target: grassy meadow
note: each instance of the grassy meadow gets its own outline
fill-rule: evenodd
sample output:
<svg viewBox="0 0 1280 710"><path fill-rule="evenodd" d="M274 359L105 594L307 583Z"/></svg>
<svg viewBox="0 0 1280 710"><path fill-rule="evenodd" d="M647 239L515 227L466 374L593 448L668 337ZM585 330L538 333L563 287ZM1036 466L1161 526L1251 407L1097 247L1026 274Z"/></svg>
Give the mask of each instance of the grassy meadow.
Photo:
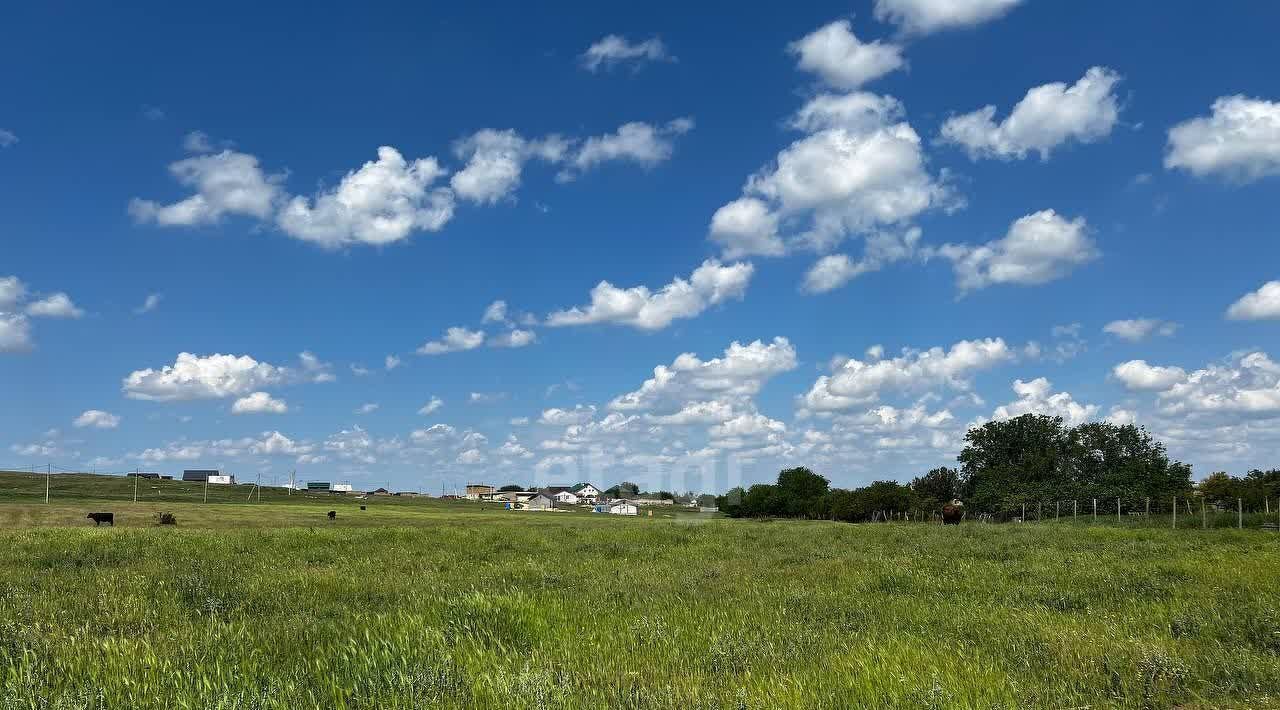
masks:
<svg viewBox="0 0 1280 710"><path fill-rule="evenodd" d="M247 490L204 504L175 486L139 503L116 496L126 481L62 480L63 494L44 504L42 478L0 475L0 708L422 708L771 708L780 707L1165 708L1280 707L1280 535L1264 532L1054 524L937 526L914 523L757 522L658 512L654 518L510 512L474 503L376 498L364 501L264 493L262 503L244 502ZM117 528L95 528L83 515L96 509L116 512ZM160 510L177 514L176 528L153 525Z"/></svg>

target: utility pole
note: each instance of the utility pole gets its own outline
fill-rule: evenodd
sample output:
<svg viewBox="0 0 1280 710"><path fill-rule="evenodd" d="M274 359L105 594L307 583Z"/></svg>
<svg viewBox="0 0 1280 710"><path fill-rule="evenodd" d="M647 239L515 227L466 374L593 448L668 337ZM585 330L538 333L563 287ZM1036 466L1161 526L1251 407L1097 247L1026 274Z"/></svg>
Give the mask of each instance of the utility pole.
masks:
<svg viewBox="0 0 1280 710"><path fill-rule="evenodd" d="M1093 521L1096 525L1097 519L1097 500L1095 497L1092 501L1093 508L1092 515Z"/></svg>
<svg viewBox="0 0 1280 710"><path fill-rule="evenodd" d="M1237 498L1238 506L1238 529L1243 529L1242 506L1242 498Z"/></svg>
<svg viewBox="0 0 1280 710"><path fill-rule="evenodd" d="M1172 526L1176 530L1177 506L1177 497L1174 495L1173 500Z"/></svg>
<svg viewBox="0 0 1280 710"><path fill-rule="evenodd" d="M46 504L49 503L50 497L50 488L51 468L51 464L47 462L46 469L46 498L45 500Z"/></svg>
<svg viewBox="0 0 1280 710"><path fill-rule="evenodd" d="M1203 496L1201 497L1202 509L1202 529L1207 529L1207 521L1206 504Z"/></svg>
<svg viewBox="0 0 1280 710"><path fill-rule="evenodd" d="M1118 524L1122 522L1121 519L1121 500L1117 497L1117 520Z"/></svg>
<svg viewBox="0 0 1280 710"><path fill-rule="evenodd" d="M206 473L204 478L203 497L203 502L207 503L208 481L208 474Z"/></svg>
<svg viewBox="0 0 1280 710"><path fill-rule="evenodd" d="M133 502L135 503L137 502L138 486L138 480L140 477L140 469L135 469L135 485L134 489Z"/></svg>

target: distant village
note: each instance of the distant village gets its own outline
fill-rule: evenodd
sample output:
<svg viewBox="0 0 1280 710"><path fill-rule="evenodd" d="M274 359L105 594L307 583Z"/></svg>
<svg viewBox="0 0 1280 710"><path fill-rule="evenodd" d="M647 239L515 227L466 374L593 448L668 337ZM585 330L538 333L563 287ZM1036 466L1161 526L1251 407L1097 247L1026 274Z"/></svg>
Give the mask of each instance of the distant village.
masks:
<svg viewBox="0 0 1280 710"><path fill-rule="evenodd" d="M441 494L440 499L500 503L506 510L551 512L575 510L606 514L636 516L644 508L679 506L705 512L717 512L715 496L690 494L679 495L663 491L651 494L642 492L633 484L624 482L603 491L591 483L581 482L573 485L552 485L534 489L512 484L499 487L484 483L466 484L464 494ZM355 490L352 484L310 480L300 483L290 482L288 488L309 492L353 495L361 498L369 496L432 497L428 494L411 491L392 492L382 487L369 491ZM236 485L236 476L216 469L189 469L182 472L181 481L210 485ZM128 473L132 477L155 479L173 479L171 475L139 471Z"/></svg>

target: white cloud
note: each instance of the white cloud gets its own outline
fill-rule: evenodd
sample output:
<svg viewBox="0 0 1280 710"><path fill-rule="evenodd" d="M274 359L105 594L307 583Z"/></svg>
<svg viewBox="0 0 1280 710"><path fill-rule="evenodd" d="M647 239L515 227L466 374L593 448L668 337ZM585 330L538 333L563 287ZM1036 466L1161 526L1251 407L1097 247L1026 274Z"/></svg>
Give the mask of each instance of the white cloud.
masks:
<svg viewBox="0 0 1280 710"><path fill-rule="evenodd" d="M621 36L610 34L592 44L580 57L582 67L591 72L596 72L602 69L610 69L626 63L636 71L646 63L656 61L675 62L677 58L670 54L662 41L656 37L633 43Z"/></svg>
<svg viewBox="0 0 1280 710"><path fill-rule="evenodd" d="M263 173L255 156L230 150L224 150L219 153L195 156L178 161L169 166L170 172L180 184L195 189L195 195L166 206L150 200L134 198L129 205L129 212L138 222L153 222L162 226L195 226L217 222L224 215L249 216L264 220L270 218L283 194L279 186L284 175L267 175Z"/></svg>
<svg viewBox="0 0 1280 710"><path fill-rule="evenodd" d="M487 460L485 455L477 448L472 448L459 453L456 460L457 464L470 465L482 464Z"/></svg>
<svg viewBox="0 0 1280 710"><path fill-rule="evenodd" d="M384 360L384 366L385 370L390 371L399 367L402 363L401 358L395 355L387 355Z"/></svg>
<svg viewBox="0 0 1280 710"><path fill-rule="evenodd" d="M817 74L827 84L838 89L851 90L905 66L901 46L876 40L865 44L853 34L850 20L837 20L826 25L788 46L789 52L798 56L798 68Z"/></svg>
<svg viewBox="0 0 1280 710"><path fill-rule="evenodd" d="M240 356L219 354L204 356L181 352L173 363L158 370L149 368L132 372L123 380L122 387L128 398L156 401L168 401L226 397L248 393L262 387L283 383L290 374L289 369L258 361L247 355Z"/></svg>
<svg viewBox="0 0 1280 710"><path fill-rule="evenodd" d="M668 366L660 365L655 368L653 377L645 381L638 390L619 396L610 402L609 408L618 411L653 411L657 413L681 411L687 403L712 399L742 399L754 396L768 379L795 368L797 364L796 351L787 338L777 337L767 344L759 340L743 345L736 341L730 344L721 357L703 361L692 353L682 353Z"/></svg>
<svg viewBox="0 0 1280 710"><path fill-rule="evenodd" d="M67 294L59 292L28 304L26 308L27 314L34 317L65 318L75 319L84 316L84 311L76 306Z"/></svg>
<svg viewBox="0 0 1280 710"><path fill-rule="evenodd" d="M265 391L256 391L235 401L230 409L233 414L249 414L260 413L283 414L288 411L287 405L283 400L277 399Z"/></svg>
<svg viewBox="0 0 1280 710"><path fill-rule="evenodd" d="M675 320L695 317L710 307L730 299L742 299L754 271L752 264L741 262L725 265L715 260L707 260L692 273L688 280L678 277L655 292L644 286L619 288L604 280L592 288L590 305L553 312L547 317L546 324L552 326L568 326L607 323L627 325L643 330L657 330L667 327Z"/></svg>
<svg viewBox="0 0 1280 710"><path fill-rule="evenodd" d="M503 300L496 300L487 307L482 317L482 323L492 323L490 322L505 323L508 319L508 308L507 303Z"/></svg>
<svg viewBox="0 0 1280 710"><path fill-rule="evenodd" d="M511 195L519 186L524 165L530 158L540 158L549 162L560 162L569 150L569 141L554 134L538 140L527 140L512 130L483 129L455 144L455 152L459 158L467 161L466 166L451 177L450 185L458 196L479 204L493 204Z"/></svg>
<svg viewBox="0 0 1280 710"><path fill-rule="evenodd" d="M332 364L323 361L310 351L304 351L299 354L302 379L317 383L324 383L336 381L336 376L332 374Z"/></svg>
<svg viewBox="0 0 1280 710"><path fill-rule="evenodd" d="M365 403L356 409L354 413L363 415L364 414L369 414L379 409L380 405L377 403Z"/></svg>
<svg viewBox="0 0 1280 710"><path fill-rule="evenodd" d="M551 408L544 410L539 420L540 424L556 426L565 426L575 424L583 424L594 418L596 411L594 406L575 405L574 409Z"/></svg>
<svg viewBox="0 0 1280 710"><path fill-rule="evenodd" d="M1186 379L1186 373L1182 368L1157 366L1150 365L1144 360L1132 360L1119 364L1113 368L1112 375L1128 389L1138 391L1163 391Z"/></svg>
<svg viewBox="0 0 1280 710"><path fill-rule="evenodd" d="M806 273L802 288L811 293L822 293L841 287L860 275L882 269L885 265L914 256L922 233L919 228L913 227L900 234L892 232L880 232L867 237L863 257L857 261L844 254L829 255L821 258Z"/></svg>
<svg viewBox="0 0 1280 710"><path fill-rule="evenodd" d="M960 203L944 183L928 173L919 135L902 118L902 105L893 98L860 93L844 96L821 95L808 102L791 120L792 126L808 134L778 153L776 160L750 177L743 190L744 196L722 208L713 219L711 236L727 253L774 255L781 253L778 242L792 242L824 252L850 235L906 223L928 209L958 207ZM774 225L785 225L792 236L776 235Z"/></svg>
<svg viewBox="0 0 1280 710"><path fill-rule="evenodd" d="M1103 326L1103 331L1130 342L1139 342L1154 334L1167 337L1174 335L1179 327L1177 323L1150 318L1138 318L1112 321Z"/></svg>
<svg viewBox="0 0 1280 710"><path fill-rule="evenodd" d="M647 168L670 159L674 149L674 139L692 130L695 124L690 117L676 118L663 125L657 126L642 122L632 122L622 125L614 133L587 137L568 159L568 166L557 175L557 179L564 181L573 180L579 174L587 171L603 163L616 161L633 162Z"/></svg>
<svg viewBox="0 0 1280 710"><path fill-rule="evenodd" d="M1237 320L1249 320L1280 319L1280 280L1267 282L1255 291L1246 294L1229 307L1226 314L1228 319Z"/></svg>
<svg viewBox="0 0 1280 710"><path fill-rule="evenodd" d="M0 310L8 310L14 308L25 299L27 293L27 289L24 283L16 276L10 276L6 277L0 277Z"/></svg>
<svg viewBox="0 0 1280 710"><path fill-rule="evenodd" d="M7 312L0 310L0 352L24 352L31 349L32 343L29 320L23 314Z"/></svg>
<svg viewBox="0 0 1280 710"><path fill-rule="evenodd" d="M417 353L425 355L433 355L470 350L480 347L485 342L485 334L481 331L472 331L462 327L450 327L440 340L428 342L418 348Z"/></svg>
<svg viewBox="0 0 1280 710"><path fill-rule="evenodd" d="M161 293L152 293L147 295L142 304L134 310L135 313L141 315L155 310L159 305L163 297Z"/></svg>
<svg viewBox="0 0 1280 710"><path fill-rule="evenodd" d="M1013 223L1004 238L978 246L946 244L932 252L952 261L959 289L964 292L1002 283L1037 285L1064 277L1074 268L1097 258L1100 254L1091 237L1084 217L1069 221L1049 209L1021 217Z"/></svg>
<svg viewBox="0 0 1280 710"><path fill-rule="evenodd" d="M537 339L536 333L530 330L513 329L511 330L491 337L487 340L491 347L510 348L521 348L535 343Z"/></svg>
<svg viewBox="0 0 1280 710"><path fill-rule="evenodd" d="M1043 161L1048 158L1053 149L1071 140L1086 143L1095 142L1109 135L1119 117L1119 102L1112 90L1121 79L1120 75L1106 67L1092 67L1071 87L1059 81L1032 88L1014 108L1009 116L998 124L994 120L996 106L990 105L970 113L949 118L941 128L941 140L964 147L971 158L993 157L1002 159L1025 158L1028 153L1038 153Z"/></svg>
<svg viewBox="0 0 1280 710"><path fill-rule="evenodd" d="M1070 394L1065 392L1053 393L1051 382L1043 377L1028 381L1016 380L1011 387L1020 398L1016 401L997 407L993 415L996 420L1005 420L1030 413L1062 417L1066 426L1073 427L1087 422L1095 416L1098 410L1097 405L1083 405L1075 401Z"/></svg>
<svg viewBox="0 0 1280 710"><path fill-rule="evenodd" d="M418 414L423 415L429 415L437 411L444 406L444 401L438 397L432 396L430 401L418 410Z"/></svg>
<svg viewBox="0 0 1280 710"><path fill-rule="evenodd" d="M1236 353L1229 361L1221 364L1212 364L1188 374L1184 378L1160 383L1166 386L1159 394L1161 410L1167 414L1179 414L1183 413L1255 418L1280 416L1280 367L1265 352Z"/></svg>
<svg viewBox="0 0 1280 710"><path fill-rule="evenodd" d="M876 19L900 25L905 31L915 34L926 34L949 29L970 27L1001 17L1019 4L1022 0L876 0L874 11Z"/></svg>
<svg viewBox="0 0 1280 710"><path fill-rule="evenodd" d="M728 260L750 255L779 256L785 253L785 244L778 235L778 216L770 211L766 203L755 197L742 197L719 208L713 215L710 228L710 238L722 246L722 256Z"/></svg>
<svg viewBox="0 0 1280 710"><path fill-rule="evenodd" d="M889 359L880 359L869 354L866 361L851 358L838 363L830 376L821 376L800 400L804 411L814 412L843 410L877 401L885 390L908 392L925 390L935 386L944 386L965 392L970 388L969 376L1015 359L1015 352L1000 338L982 340L963 340L953 344L947 351L938 346L924 351L904 349L903 355Z"/></svg>
<svg viewBox="0 0 1280 710"><path fill-rule="evenodd" d="M73 421L73 425L78 428L84 428L89 427L101 429L114 429L118 427L121 420L120 416L105 411L92 409L85 411Z"/></svg>
<svg viewBox="0 0 1280 710"><path fill-rule="evenodd" d="M507 394L504 392L470 392L468 398L470 403L475 404L490 404L498 402L506 398Z"/></svg>
<svg viewBox="0 0 1280 710"><path fill-rule="evenodd" d="M734 417L735 407L733 403L716 400L687 402L679 411L668 414L651 414L645 415L649 420L661 424L671 425L712 424L724 422Z"/></svg>
<svg viewBox="0 0 1280 710"><path fill-rule="evenodd" d="M453 217L454 201L452 190L431 186L445 173L434 157L423 158L408 162L395 148L384 146L378 149L378 160L364 163L360 169L347 173L336 188L318 193L313 199L295 195L284 205L277 216L279 227L292 236L330 249L357 244L383 245L406 239L414 230L438 231Z"/></svg>
<svg viewBox="0 0 1280 710"><path fill-rule="evenodd" d="M18 143L19 140L18 136L11 131L3 129L0 129L0 148L7 148Z"/></svg>
<svg viewBox="0 0 1280 710"><path fill-rule="evenodd" d="M1218 176L1234 182L1249 182L1268 176L1280 174L1280 103L1238 95L1220 97L1213 102L1211 116L1194 118L1175 125L1169 130L1167 152L1163 163L1167 169L1183 168L1197 177Z"/></svg>
<svg viewBox="0 0 1280 710"><path fill-rule="evenodd" d="M351 362L350 367L353 374L359 377L368 376L372 371L368 368Z"/></svg>

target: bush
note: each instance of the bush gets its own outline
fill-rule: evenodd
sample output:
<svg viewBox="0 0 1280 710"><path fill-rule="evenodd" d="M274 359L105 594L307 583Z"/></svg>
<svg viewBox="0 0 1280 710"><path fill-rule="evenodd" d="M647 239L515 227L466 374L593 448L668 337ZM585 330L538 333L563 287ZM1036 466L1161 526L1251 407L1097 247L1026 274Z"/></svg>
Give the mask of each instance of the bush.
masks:
<svg viewBox="0 0 1280 710"><path fill-rule="evenodd" d="M159 521L158 525L176 525L177 521L176 516L170 512L163 512L158 514Z"/></svg>

